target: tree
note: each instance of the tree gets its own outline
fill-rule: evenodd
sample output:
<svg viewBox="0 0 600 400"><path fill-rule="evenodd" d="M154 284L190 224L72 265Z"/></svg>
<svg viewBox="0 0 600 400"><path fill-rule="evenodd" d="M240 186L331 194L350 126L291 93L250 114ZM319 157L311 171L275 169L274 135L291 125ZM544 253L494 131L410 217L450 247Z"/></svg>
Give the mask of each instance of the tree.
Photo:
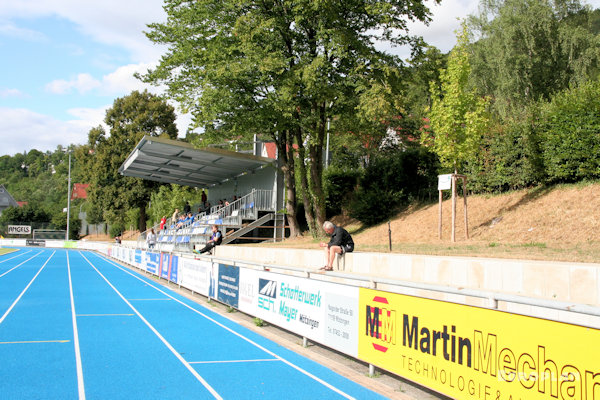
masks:
<svg viewBox="0 0 600 400"><path fill-rule="evenodd" d="M167 104L165 100L146 91L142 92L134 91L129 95L115 100L112 107L108 110L104 121L109 129L109 135L102 126L91 129L88 135L87 152L78 153L87 169L87 179L90 184L88 196L92 209L102 210L104 221L126 227L126 213L132 208L139 208L139 230L146 231L146 207L153 192L161 185L157 182L122 176L117 171L129 154L144 135L166 137L173 139L177 137L174 108Z"/></svg>
<svg viewBox="0 0 600 400"><path fill-rule="evenodd" d="M548 101L553 94L563 90L574 84L580 84L598 76L600 63L600 37L594 32L593 19L594 15L577 0L481 0L479 14L469 17L469 27L478 39L472 49L472 82L482 95L489 95L493 100L496 111L504 117L520 112L524 106L541 99Z"/></svg>
<svg viewBox="0 0 600 400"><path fill-rule="evenodd" d="M148 36L153 42L170 46L159 65L142 77L147 82L166 85L169 96L182 104L182 109L193 112L195 126L201 126L209 133L229 137L256 133L268 135L277 143L286 185L286 207L293 237L298 230L295 214L296 198L295 178L298 173L308 223L312 233L317 234L325 218L325 205L322 181L324 143L328 120L337 115L343 119L343 113L356 113L356 102L371 81L385 82L386 70L397 68L401 61L375 49L375 39L397 44L416 43L406 33L408 20L427 21L429 11L420 0L399 1L395 0L380 1L350 0L346 1L288 0L251 1L247 0L209 0L195 1L166 0L167 22L151 24Z"/></svg>
<svg viewBox="0 0 600 400"><path fill-rule="evenodd" d="M421 139L423 144L431 147L434 152L438 155L443 166L450 167L457 173L464 163L472 160L478 150L481 136L490 121L486 111L487 100L479 97L468 86L468 81L470 70L469 58L467 50L468 44L467 29L465 25L457 35L457 44L449 55L446 69L440 71L441 89L432 83L431 89L432 97L432 105L430 113L431 126L434 134L424 130Z"/></svg>

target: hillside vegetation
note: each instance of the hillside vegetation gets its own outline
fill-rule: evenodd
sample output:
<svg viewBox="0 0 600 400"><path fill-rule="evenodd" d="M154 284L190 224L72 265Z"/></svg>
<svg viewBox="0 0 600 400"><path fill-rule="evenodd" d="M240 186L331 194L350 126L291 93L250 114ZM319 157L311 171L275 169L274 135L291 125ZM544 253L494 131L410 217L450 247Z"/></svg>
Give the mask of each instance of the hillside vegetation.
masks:
<svg viewBox="0 0 600 400"><path fill-rule="evenodd" d="M500 195L476 195L468 197L468 210L470 239L465 239L463 205L462 197L457 204L456 244L451 242L451 200L443 201L443 238L438 240L438 203L415 206L391 218L392 252L446 255L478 256L589 262L600 262L600 182L592 184L564 185L551 188L537 188L512 192ZM355 220L341 215L332 219L352 232L356 245L356 251L389 251L387 222L366 229ZM312 247L318 241L306 236L301 238L286 241L279 245L293 247Z"/></svg>

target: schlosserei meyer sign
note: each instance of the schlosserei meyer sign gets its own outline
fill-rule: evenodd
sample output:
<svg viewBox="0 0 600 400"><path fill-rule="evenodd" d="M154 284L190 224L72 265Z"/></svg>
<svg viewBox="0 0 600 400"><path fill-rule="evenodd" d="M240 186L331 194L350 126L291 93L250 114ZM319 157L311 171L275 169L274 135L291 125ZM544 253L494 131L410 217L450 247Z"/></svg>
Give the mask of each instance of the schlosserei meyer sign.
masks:
<svg viewBox="0 0 600 400"><path fill-rule="evenodd" d="M29 235L32 233L31 226L15 225L8 225L8 228L7 233L11 235Z"/></svg>
<svg viewBox="0 0 600 400"><path fill-rule="evenodd" d="M359 308L359 358L457 399L514 400L561 399L600 400L600 330L486 309L361 288Z"/></svg>

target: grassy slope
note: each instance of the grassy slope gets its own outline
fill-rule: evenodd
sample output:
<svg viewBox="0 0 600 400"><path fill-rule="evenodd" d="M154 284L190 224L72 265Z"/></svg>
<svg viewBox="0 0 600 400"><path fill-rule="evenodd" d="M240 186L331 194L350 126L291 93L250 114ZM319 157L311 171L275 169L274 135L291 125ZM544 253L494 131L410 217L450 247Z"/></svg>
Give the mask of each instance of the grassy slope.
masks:
<svg viewBox="0 0 600 400"><path fill-rule="evenodd" d="M469 231L471 239L465 239L463 199L459 198L457 209L456 243L450 242L451 222L451 200L443 201L443 240L438 239L438 203L416 206L399 214L391 220L393 252L425 254L478 256L592 262L600 262L600 183L593 183L523 190L495 196L469 196L468 201ZM337 216L333 221L346 227L353 235L358 251L388 251L388 223L364 229L359 222ZM313 247L317 241L307 237L286 241L280 245L292 247Z"/></svg>

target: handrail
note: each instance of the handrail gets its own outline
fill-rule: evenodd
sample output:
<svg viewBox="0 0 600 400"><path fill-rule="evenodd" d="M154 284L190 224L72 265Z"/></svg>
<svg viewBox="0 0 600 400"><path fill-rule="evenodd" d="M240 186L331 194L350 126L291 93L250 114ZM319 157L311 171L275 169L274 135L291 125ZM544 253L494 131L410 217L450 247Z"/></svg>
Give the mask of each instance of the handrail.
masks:
<svg viewBox="0 0 600 400"><path fill-rule="evenodd" d="M273 190L257 189L253 189L250 193L225 206L213 206L210 210L211 215L215 215L219 218L223 218L231 215L235 211L242 212L246 216L251 216L256 217L255 210L276 211L272 205L267 203L272 203Z"/></svg>
<svg viewBox="0 0 600 400"><path fill-rule="evenodd" d="M329 272L325 275L321 272L306 268L259 263L248 261L244 261L214 256L201 256L215 260L230 263L235 266L244 265L254 266L269 270L276 269L287 271L299 272L305 274L307 278L321 278L325 276L347 279L348 280L368 283L371 288L375 289L378 284L384 284L398 286L404 288L417 289L479 298L488 299L488 308L496 310L498 301L547 308L560 311L564 311L596 316L600 317L600 307L596 307L591 305L543 299L538 299L519 295L499 293L490 291L464 288L455 288L446 286L385 278L380 278L358 274L352 274L333 272ZM403 294L396 290L390 290L390 292ZM447 300L449 303L454 301ZM585 325L584 322L579 325Z"/></svg>

